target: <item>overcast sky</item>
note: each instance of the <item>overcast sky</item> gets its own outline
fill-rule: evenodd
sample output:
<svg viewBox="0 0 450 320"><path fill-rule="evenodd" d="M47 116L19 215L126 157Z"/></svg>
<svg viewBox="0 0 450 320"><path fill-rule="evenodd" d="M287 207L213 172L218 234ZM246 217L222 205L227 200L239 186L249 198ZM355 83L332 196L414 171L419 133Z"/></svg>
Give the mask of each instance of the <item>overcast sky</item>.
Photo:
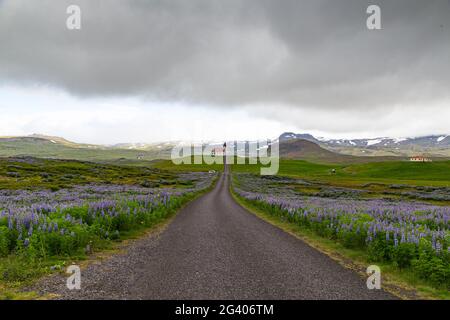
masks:
<svg viewBox="0 0 450 320"><path fill-rule="evenodd" d="M412 136L450 133L450 0L444 0L214 0L95 0L0 0L0 135L22 135L36 132L62 136L76 141L97 143L142 142L173 140L247 139L274 137L285 131L308 132L319 136L340 137ZM366 26L368 4L378 4L381 8L382 30L368 30ZM71 3L81 7L81 30L68 30L66 9Z"/></svg>

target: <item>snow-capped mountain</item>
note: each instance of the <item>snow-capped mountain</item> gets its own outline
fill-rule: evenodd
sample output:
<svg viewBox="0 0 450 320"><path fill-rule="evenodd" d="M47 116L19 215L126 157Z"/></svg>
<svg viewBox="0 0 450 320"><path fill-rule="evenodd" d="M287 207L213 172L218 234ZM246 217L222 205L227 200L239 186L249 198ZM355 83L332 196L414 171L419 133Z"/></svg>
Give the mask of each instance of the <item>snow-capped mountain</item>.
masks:
<svg viewBox="0 0 450 320"><path fill-rule="evenodd" d="M317 138L309 134L297 134L289 132L287 133L283 133L280 137L281 142L294 139L302 139L331 146L366 147L377 146L382 147L404 145L417 145L425 147L441 147L446 146L450 147L450 135L436 135L411 138L394 138L384 137L368 139L331 139Z"/></svg>
<svg viewBox="0 0 450 320"><path fill-rule="evenodd" d="M362 139L326 139L313 136L309 134L297 134L290 132L285 132L280 137L280 141L287 141L295 139L302 139L317 143L322 146L331 150L354 155L360 154L373 155L410 155L416 153L428 153L446 156L450 155L450 135L434 135L419 137L397 138L386 137Z"/></svg>

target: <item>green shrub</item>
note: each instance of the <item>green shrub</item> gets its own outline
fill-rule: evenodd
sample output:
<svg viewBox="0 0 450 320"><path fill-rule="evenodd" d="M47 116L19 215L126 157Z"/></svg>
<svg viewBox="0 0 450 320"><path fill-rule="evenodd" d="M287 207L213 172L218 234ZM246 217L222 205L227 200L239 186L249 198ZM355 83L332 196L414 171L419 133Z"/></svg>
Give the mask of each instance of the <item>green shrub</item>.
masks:
<svg viewBox="0 0 450 320"><path fill-rule="evenodd" d="M417 246L413 243L401 243L396 247L395 247L392 253L392 260L397 264L400 269L406 268L411 266L411 263L413 259L417 256Z"/></svg>
<svg viewBox="0 0 450 320"><path fill-rule="evenodd" d="M10 251L10 244L9 229L5 226L0 226L0 257L4 257L8 255Z"/></svg>
<svg viewBox="0 0 450 320"><path fill-rule="evenodd" d="M420 247L421 250L418 258L412 261L412 267L421 279L427 279L435 285L437 286L444 287L448 290L450 290L450 254L443 252L437 256L432 250L422 244Z"/></svg>

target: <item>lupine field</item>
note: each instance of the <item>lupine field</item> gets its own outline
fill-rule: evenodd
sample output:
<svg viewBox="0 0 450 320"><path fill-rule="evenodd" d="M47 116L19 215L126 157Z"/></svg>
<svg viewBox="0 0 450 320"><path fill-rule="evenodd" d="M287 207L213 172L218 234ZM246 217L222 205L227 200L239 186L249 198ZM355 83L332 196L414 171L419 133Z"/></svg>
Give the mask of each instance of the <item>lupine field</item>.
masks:
<svg viewBox="0 0 450 320"><path fill-rule="evenodd" d="M0 189L0 258L17 257L32 262L44 261L53 257L74 257L93 252L98 244L119 239L125 234L152 226L166 218L194 195L210 186L215 176L211 174L200 172L196 173L181 173L176 176L178 185L163 187L146 187L136 184L109 184L92 183L81 185L74 185L56 190L29 187L27 190ZM14 280L21 277L10 272L1 272L0 279Z"/></svg>
<svg viewBox="0 0 450 320"><path fill-rule="evenodd" d="M355 199L347 195L334 198L305 196L296 193L295 188L289 185L293 181L284 181L278 178L275 184L271 186L266 179L253 175L245 174L236 174L235 179L235 191L237 195L264 211L283 219L314 231L321 236L338 241L348 248L362 249L366 251L370 261L391 263L399 268L412 270L419 277L428 281L437 287L443 287L450 290L450 206L424 203L401 200L397 201L374 199Z"/></svg>

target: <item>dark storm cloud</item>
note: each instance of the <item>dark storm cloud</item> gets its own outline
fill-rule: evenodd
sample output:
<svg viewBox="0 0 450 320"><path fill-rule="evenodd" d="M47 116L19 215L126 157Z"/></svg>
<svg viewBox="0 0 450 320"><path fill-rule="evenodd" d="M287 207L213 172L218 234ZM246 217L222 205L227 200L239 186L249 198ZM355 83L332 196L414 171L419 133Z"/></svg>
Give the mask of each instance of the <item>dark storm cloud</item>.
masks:
<svg viewBox="0 0 450 320"><path fill-rule="evenodd" d="M361 110L366 107L382 108L397 104L420 104L448 99L450 79L450 5L448 1L404 0L347 0L280 0L205 0L127 1L5 0L0 2L0 83L36 83L59 87L79 96L140 95L165 101L182 100L187 102L221 106L254 105L283 105ZM82 11L82 31L70 31L65 28L66 9L69 4L78 4ZM382 11L382 30L370 31L366 28L366 9L369 4L379 4Z"/></svg>

